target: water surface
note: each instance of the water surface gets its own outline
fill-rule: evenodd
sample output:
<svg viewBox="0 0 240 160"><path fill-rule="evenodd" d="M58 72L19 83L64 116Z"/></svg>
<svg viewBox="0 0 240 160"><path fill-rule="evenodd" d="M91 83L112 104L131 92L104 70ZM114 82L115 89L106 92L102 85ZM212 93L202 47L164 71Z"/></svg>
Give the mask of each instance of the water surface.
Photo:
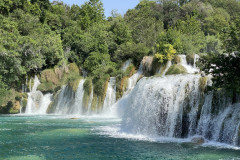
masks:
<svg viewBox="0 0 240 160"><path fill-rule="evenodd" d="M34 160L69 159L67 160L76 159L145 159L184 160L219 160L231 160L233 159L240 160L240 150L232 148L224 148L204 146L195 145L187 142L173 142L170 140L163 141L159 140L155 141L150 139L146 139L134 135L130 135L118 132L118 127L120 124L120 120L116 119L108 119L93 117L81 117L78 119L70 119L73 117L51 116L23 116L19 115L15 116L4 115L0 115L0 160Z"/></svg>

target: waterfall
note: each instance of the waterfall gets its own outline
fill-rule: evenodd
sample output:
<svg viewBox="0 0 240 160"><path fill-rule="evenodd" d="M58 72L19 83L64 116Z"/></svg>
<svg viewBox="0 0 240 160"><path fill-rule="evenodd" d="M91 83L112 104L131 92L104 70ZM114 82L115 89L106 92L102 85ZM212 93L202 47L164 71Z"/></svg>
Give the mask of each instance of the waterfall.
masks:
<svg viewBox="0 0 240 160"><path fill-rule="evenodd" d="M169 61L168 60L165 70L163 67L160 68L159 73L160 75L161 71L162 73L163 77L171 66L173 64L171 63L173 62ZM163 70L164 69L164 71L161 70Z"/></svg>
<svg viewBox="0 0 240 160"><path fill-rule="evenodd" d="M40 82L37 76L35 76L34 81L33 88L31 85L31 78L30 81L29 87L30 91L28 94L28 100L25 112L25 114L45 114L50 103L51 103L52 95L53 94L49 94L43 95L42 92L38 91L37 88L40 84Z"/></svg>
<svg viewBox="0 0 240 160"><path fill-rule="evenodd" d="M130 92L134 87L136 84L138 80L142 75L143 74L142 67L142 63L141 63L137 72L128 79L128 85L127 92L126 93Z"/></svg>
<svg viewBox="0 0 240 160"><path fill-rule="evenodd" d="M130 59L125 62L124 63L122 66L121 70L123 71L127 71L125 70L132 64L132 60Z"/></svg>
<svg viewBox="0 0 240 160"><path fill-rule="evenodd" d="M87 116L88 115L92 114L91 113L91 109L93 97L93 88L92 86L90 97L88 104Z"/></svg>
<svg viewBox="0 0 240 160"><path fill-rule="evenodd" d="M240 145L239 133L240 133L239 127L240 123L240 104L231 104L229 99L223 94L210 92L204 95L199 89L199 85L200 75L189 74L187 75L174 75L162 77L158 77L142 78L131 92L117 103L119 116L122 117L121 131L131 134L143 135L153 137L187 138L189 138L197 135L203 137L207 140L231 144L234 145Z"/></svg>
<svg viewBox="0 0 240 160"><path fill-rule="evenodd" d="M199 72L199 70L200 69L196 68L196 61L199 59L197 57L199 56L195 54L194 57L194 66L192 66L188 64L186 59L186 55L178 55L181 59L181 63L180 64L184 67L185 67L188 73L192 73Z"/></svg>
<svg viewBox="0 0 240 160"><path fill-rule="evenodd" d="M78 114L78 115L82 114L83 102L83 96L84 94L83 85L85 81L86 80L81 80L78 86L76 93L73 90L70 86L63 86L54 102L53 101L53 106L51 107L51 111L50 113L65 115L66 114L70 114L74 115Z"/></svg>
<svg viewBox="0 0 240 160"><path fill-rule="evenodd" d="M85 81L86 80L81 80L80 82L77 90L75 96L74 107L73 105L72 111L69 112L72 114L82 114L83 104L83 100L84 92L83 85Z"/></svg>
<svg viewBox="0 0 240 160"><path fill-rule="evenodd" d="M107 90L105 99L103 105L103 112L106 112L116 101L116 79L115 77L111 77L109 81Z"/></svg>

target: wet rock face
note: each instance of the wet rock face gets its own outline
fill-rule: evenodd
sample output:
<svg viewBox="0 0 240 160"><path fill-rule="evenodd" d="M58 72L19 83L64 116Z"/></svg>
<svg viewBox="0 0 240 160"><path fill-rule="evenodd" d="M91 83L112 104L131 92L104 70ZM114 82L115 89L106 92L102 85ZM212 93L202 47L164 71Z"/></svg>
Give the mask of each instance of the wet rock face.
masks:
<svg viewBox="0 0 240 160"><path fill-rule="evenodd" d="M195 144L201 144L205 143L205 139L202 137L196 137L192 138L191 142Z"/></svg>
<svg viewBox="0 0 240 160"><path fill-rule="evenodd" d="M144 75L148 75L147 76L151 73L153 69L152 65L153 61L153 56L146 56L144 57L143 58L142 63L143 67L143 71Z"/></svg>

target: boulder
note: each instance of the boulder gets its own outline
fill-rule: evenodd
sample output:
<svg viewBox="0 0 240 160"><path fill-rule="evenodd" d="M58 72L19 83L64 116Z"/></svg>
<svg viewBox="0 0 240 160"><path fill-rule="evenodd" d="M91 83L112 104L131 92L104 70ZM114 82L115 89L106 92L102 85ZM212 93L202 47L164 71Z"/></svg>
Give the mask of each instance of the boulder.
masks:
<svg viewBox="0 0 240 160"><path fill-rule="evenodd" d="M205 139L202 137L193 137L191 141L192 143L200 145L201 144L205 143Z"/></svg>

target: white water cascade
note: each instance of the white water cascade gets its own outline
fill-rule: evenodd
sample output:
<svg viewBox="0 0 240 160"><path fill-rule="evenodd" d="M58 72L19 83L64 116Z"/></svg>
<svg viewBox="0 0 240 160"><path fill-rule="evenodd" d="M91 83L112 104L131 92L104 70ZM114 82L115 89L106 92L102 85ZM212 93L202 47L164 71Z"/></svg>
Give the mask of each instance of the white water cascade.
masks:
<svg viewBox="0 0 240 160"><path fill-rule="evenodd" d="M125 93L129 93L135 86L140 77L142 76L143 72L142 67L142 63L141 63L137 72L131 76L128 80L128 85L127 92Z"/></svg>
<svg viewBox="0 0 240 160"><path fill-rule="evenodd" d="M116 103L116 79L115 77L111 77L109 81L107 90L105 99L103 105L103 112L106 112L104 113L108 112L108 111L110 108L111 107Z"/></svg>
<svg viewBox="0 0 240 160"><path fill-rule="evenodd" d="M122 71L126 71L127 68L132 64L132 60L130 59L128 60L123 64L121 69Z"/></svg>
<svg viewBox="0 0 240 160"><path fill-rule="evenodd" d="M49 94L43 95L42 92L38 91L37 88L40 84L40 82L37 76L35 76L34 81L33 87L31 87L31 79L29 84L30 92L28 94L28 100L25 112L25 114L46 114L47 109L50 103L51 103L52 95L53 94Z"/></svg>
<svg viewBox="0 0 240 160"><path fill-rule="evenodd" d="M55 101L54 102L50 112L56 114L67 115L65 114L78 115L82 114L83 102L83 97L84 93L83 89L83 85L85 81L86 80L81 80L77 89L77 90L75 94L74 92L70 86L63 86Z"/></svg>
<svg viewBox="0 0 240 160"><path fill-rule="evenodd" d="M198 59L198 55L195 54L194 57L194 62L193 66L192 66L188 64L186 59L186 55L178 55L181 59L181 63L180 64L184 67L185 67L188 73L192 73L199 72L199 70L196 66L196 62Z"/></svg>
<svg viewBox="0 0 240 160"><path fill-rule="evenodd" d="M187 75L175 75L162 77L148 78L142 78L130 94L124 97L117 103L119 116L122 117L121 131L126 133L138 135L144 135L150 137L188 138L196 135L201 136L208 140L236 145L240 145L240 140L239 136L240 130L239 126L240 120L240 104L231 104L229 99L219 93L210 93L205 95L199 91L199 85L200 75L189 74Z"/></svg>

